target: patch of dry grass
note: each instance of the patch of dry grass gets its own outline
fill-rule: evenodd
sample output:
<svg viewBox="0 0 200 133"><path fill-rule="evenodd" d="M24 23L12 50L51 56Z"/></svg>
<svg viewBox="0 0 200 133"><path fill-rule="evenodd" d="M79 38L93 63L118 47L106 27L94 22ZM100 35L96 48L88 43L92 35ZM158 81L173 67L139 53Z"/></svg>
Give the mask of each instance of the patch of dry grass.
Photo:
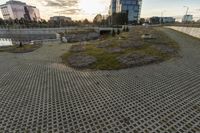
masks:
<svg viewBox="0 0 200 133"><path fill-rule="evenodd" d="M20 47L16 45L11 46L7 47L2 47L0 48L0 52L4 52L17 53L25 53L34 51L42 46L40 45L35 45L37 44L31 45L27 45L29 44L25 45L22 45L24 46Z"/></svg>
<svg viewBox="0 0 200 133"><path fill-rule="evenodd" d="M97 59L95 63L94 63L87 68L91 69L110 70L115 70L128 67L124 64L120 63L118 59L117 58L124 55L135 53L140 53L145 55L150 56L158 57L159 61L162 61L167 60L177 55L179 49L178 45L165 34L157 28L153 28L151 27L147 28L143 27L134 27L128 32L123 32L119 35L114 36L116 37L109 36L103 37L100 39L95 41L89 42L83 46L85 50L75 52L71 51L71 50L63 55L62 58L64 62L65 63L69 65L67 61L67 58L75 54L79 53L84 54L95 57ZM163 46L163 45L172 49L174 49L175 53L163 53L157 49L153 47L159 46ZM143 39L141 36L145 34L150 34L156 38L153 39ZM108 48L109 49L113 49L114 48L118 48L123 49L122 51L118 52L109 52Z"/></svg>

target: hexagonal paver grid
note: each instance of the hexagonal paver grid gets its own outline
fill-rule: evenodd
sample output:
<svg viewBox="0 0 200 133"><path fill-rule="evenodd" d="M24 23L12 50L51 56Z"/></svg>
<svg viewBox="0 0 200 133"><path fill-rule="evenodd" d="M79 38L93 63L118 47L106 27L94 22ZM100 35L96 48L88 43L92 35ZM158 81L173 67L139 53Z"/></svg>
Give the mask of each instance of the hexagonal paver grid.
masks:
<svg viewBox="0 0 200 133"><path fill-rule="evenodd" d="M173 38L177 40L181 48L181 58L173 59L163 63L128 69L117 71L78 71L62 65L59 57L61 53L68 49L68 45L45 45L40 49L32 53L20 54L16 54L0 53L0 132L86 132L122 132L126 133L143 132L194 132L200 132L200 65L199 61L200 57L200 41L191 38L176 32L165 29L164 32L168 33Z"/></svg>

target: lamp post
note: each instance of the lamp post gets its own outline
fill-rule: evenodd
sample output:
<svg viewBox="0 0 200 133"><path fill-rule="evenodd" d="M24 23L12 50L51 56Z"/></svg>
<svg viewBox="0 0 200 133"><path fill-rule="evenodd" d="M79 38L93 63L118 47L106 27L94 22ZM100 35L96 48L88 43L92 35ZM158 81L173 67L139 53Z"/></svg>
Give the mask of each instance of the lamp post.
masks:
<svg viewBox="0 0 200 133"><path fill-rule="evenodd" d="M186 14L184 15L188 15L189 7L187 6L183 6L188 9L186 9Z"/></svg>
<svg viewBox="0 0 200 133"><path fill-rule="evenodd" d="M189 7L188 6L184 6L184 8L186 8L185 18L184 16L183 19L185 19L186 24L188 20L188 15L187 17L189 9Z"/></svg>

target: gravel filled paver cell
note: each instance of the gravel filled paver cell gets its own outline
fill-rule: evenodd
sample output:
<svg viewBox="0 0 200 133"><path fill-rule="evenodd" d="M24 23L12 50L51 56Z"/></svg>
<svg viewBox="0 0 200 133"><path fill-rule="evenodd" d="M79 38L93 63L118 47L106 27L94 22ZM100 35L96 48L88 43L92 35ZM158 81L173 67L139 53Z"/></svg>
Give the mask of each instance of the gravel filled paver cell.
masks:
<svg viewBox="0 0 200 133"><path fill-rule="evenodd" d="M182 58L177 58L158 64L156 64L117 71L77 71L63 65L59 56L69 48L68 44L54 45L45 45L41 48L31 53L20 54L0 53L0 132L93 132L181 132L200 132L200 70L199 66L200 52L200 42L177 32L167 29L162 29L180 44Z"/></svg>

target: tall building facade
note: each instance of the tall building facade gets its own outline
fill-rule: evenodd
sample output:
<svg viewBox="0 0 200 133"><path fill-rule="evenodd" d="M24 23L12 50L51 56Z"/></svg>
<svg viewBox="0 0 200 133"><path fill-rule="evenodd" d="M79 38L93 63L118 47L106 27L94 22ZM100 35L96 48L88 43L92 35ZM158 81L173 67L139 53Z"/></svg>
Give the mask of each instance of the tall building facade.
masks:
<svg viewBox="0 0 200 133"><path fill-rule="evenodd" d="M4 19L6 20L13 19L13 20L15 19L19 19L23 18L27 20L38 21L41 19L40 16L39 10L34 6L27 5L27 4L23 2L17 1L11 0L13 1L9 1L5 3L7 4L0 5L1 11Z"/></svg>
<svg viewBox="0 0 200 133"><path fill-rule="evenodd" d="M139 22L141 11L142 4L142 0L111 0L111 6L110 4L109 14L112 15L114 13L128 13L128 19L129 23L135 22Z"/></svg>
<svg viewBox="0 0 200 133"><path fill-rule="evenodd" d="M111 15L116 12L116 0L111 0L111 3L109 9L109 15Z"/></svg>

